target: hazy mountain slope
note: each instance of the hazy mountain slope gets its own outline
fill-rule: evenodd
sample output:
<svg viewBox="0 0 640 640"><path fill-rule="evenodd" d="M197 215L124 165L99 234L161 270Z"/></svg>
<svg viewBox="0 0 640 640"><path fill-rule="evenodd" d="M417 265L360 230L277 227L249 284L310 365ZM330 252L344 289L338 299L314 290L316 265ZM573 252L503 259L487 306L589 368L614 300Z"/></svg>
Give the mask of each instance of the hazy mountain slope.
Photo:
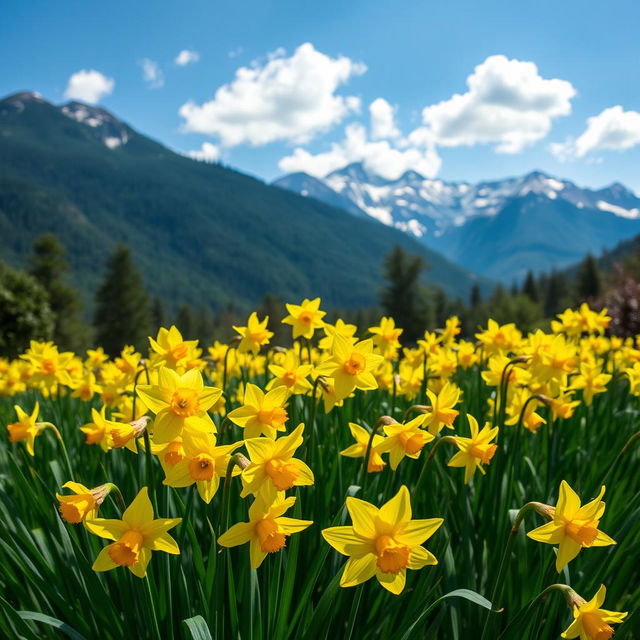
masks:
<svg viewBox="0 0 640 640"><path fill-rule="evenodd" d="M0 102L0 232L3 238L0 255L20 265L38 232L55 231L67 247L78 283L89 299L101 276L104 261L116 242L124 242L131 246L150 290L171 305L183 302L220 308L232 302L241 306L257 302L267 290L291 300L311 295L322 295L327 305L358 306L374 304L379 286L381 257L396 243L423 256L433 267L428 276L452 294L466 295L474 279L469 273L400 232L354 216L310 198L304 198L223 167L198 162L182 156L141 135L104 110L75 103L59 108L31 94L18 94Z"/></svg>

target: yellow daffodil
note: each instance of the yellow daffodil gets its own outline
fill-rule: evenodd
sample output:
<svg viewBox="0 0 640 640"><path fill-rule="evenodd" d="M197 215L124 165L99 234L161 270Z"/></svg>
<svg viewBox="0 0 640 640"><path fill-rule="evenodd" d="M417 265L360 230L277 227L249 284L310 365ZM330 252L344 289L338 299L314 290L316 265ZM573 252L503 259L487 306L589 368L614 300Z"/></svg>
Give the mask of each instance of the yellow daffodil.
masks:
<svg viewBox="0 0 640 640"><path fill-rule="evenodd" d="M606 587L602 584L595 596L588 602L578 596L573 603L573 610L574 622L561 634L562 638L572 639L578 637L582 640L609 640L614 634L614 630L610 625L622 623L627 616L627 612L618 612L601 609L606 597Z"/></svg>
<svg viewBox="0 0 640 640"><path fill-rule="evenodd" d="M369 327L369 332L374 335L373 341L375 346L379 349L382 354L389 358L400 346L399 336L403 333L403 329L396 327L394 319L390 317L382 317L378 326Z"/></svg>
<svg viewBox="0 0 640 640"><path fill-rule="evenodd" d="M288 418L286 407L286 402L289 396L289 392L286 386L277 387L265 393L261 389L252 383L248 383L244 395L243 405L232 411L228 414L228 418L235 424L244 429L244 439L255 438L262 435L275 439L277 431L285 431L285 425Z"/></svg>
<svg viewBox="0 0 640 640"><path fill-rule="evenodd" d="M292 395L304 394L311 390L312 386L307 378L313 370L313 364L307 364L301 365L298 357L292 349L286 353L281 364L271 364L268 368L274 378L270 380L266 388L268 391L279 386L283 386L287 388Z"/></svg>
<svg viewBox="0 0 640 640"><path fill-rule="evenodd" d="M176 326L172 326L168 329L163 327L159 329L156 339L149 337L150 346L153 352L153 356L152 361L154 366L163 366L175 370L184 368L189 360L196 355L198 340L184 340L182 335Z"/></svg>
<svg viewBox="0 0 640 640"><path fill-rule="evenodd" d="M67 522L74 524L82 522L88 519L96 519L98 509L114 485L110 484L101 485L93 489L91 489L77 482L70 481L61 486L72 491L74 495L66 495L56 494L59 504L59 511L62 518Z"/></svg>
<svg viewBox="0 0 640 640"><path fill-rule="evenodd" d="M300 424L296 429L289 434L276 440L264 437L249 439L244 442L251 462L242 472L243 491L240 496L245 497L250 494L257 494L262 491L272 496L279 491L284 491L295 486L313 485L314 481L314 475L310 468L303 461L293 457L296 450L303 442L303 436L304 424Z"/></svg>
<svg viewBox="0 0 640 640"><path fill-rule="evenodd" d="M260 321L256 312L252 312L247 321L247 326L233 326L233 328L242 338L237 348L241 353L250 352L257 356L262 345L267 345L274 334L267 329L269 319L269 315Z"/></svg>
<svg viewBox="0 0 640 640"><path fill-rule="evenodd" d="M385 453L389 453L389 460L391 469L395 471L399 464L405 456L415 459L418 458L425 444L433 440L434 436L430 433L420 428L423 421L423 417L421 415L404 424L391 424L384 427L384 431L386 435L376 446L376 451L380 454Z"/></svg>
<svg viewBox="0 0 640 640"><path fill-rule="evenodd" d="M585 405L589 407L592 403L594 395L606 392L606 386L612 377L610 374L603 373L600 366L592 359L581 364L580 369L580 374L573 378L571 385L572 389L582 390Z"/></svg>
<svg viewBox="0 0 640 640"><path fill-rule="evenodd" d="M318 344L319 349L326 351L330 351L333 345L333 340L336 333L348 339L353 344L356 340L355 335L357 331L357 326L353 324L348 324L339 318L334 325L326 323L323 324L322 328L325 334L325 336L321 338Z"/></svg>
<svg viewBox="0 0 640 640"><path fill-rule="evenodd" d="M301 337L309 339L313 336L315 330L323 326L323 322L322 318L327 314L319 309L321 301L319 297L312 300L306 299L299 305L286 304L288 315L282 321L282 323L291 325L294 339Z"/></svg>
<svg viewBox="0 0 640 640"><path fill-rule="evenodd" d="M170 443L160 455L161 464L165 473L165 479L163 484L174 487L186 487L195 483L199 494L203 501L209 503L217 491L220 479L225 477L230 457L233 451L243 445L242 441L229 445L216 446L216 439L213 434L190 430L185 430L180 442ZM236 475L240 474L240 470L235 466L231 475Z"/></svg>
<svg viewBox="0 0 640 640"><path fill-rule="evenodd" d="M99 411L94 408L91 409L92 421L79 428L86 435L86 444L90 445L99 444L104 451L108 451L113 445L112 439L110 433L116 422L109 420L105 417L105 409L104 405Z"/></svg>
<svg viewBox="0 0 640 640"><path fill-rule="evenodd" d="M467 414L471 434L470 438L458 436L454 436L455 442L459 450L449 461L447 466L456 467L465 467L465 476L464 480L467 485L470 482L477 468L483 475L485 472L483 465L489 464L494 455L497 448L496 444L491 442L498 434L499 430L498 427L490 428L488 423L484 426L482 430L479 430L477 421L472 415Z"/></svg>
<svg viewBox="0 0 640 640"><path fill-rule="evenodd" d="M180 554L177 543L167 532L181 522L182 518L169 518L154 519L153 508L148 496L148 488L144 486L120 519L98 519L86 520L86 527L92 533L100 537L114 541L101 550L92 567L94 571L106 571L121 566L126 566L137 577L144 577L153 551L162 551L172 554Z"/></svg>
<svg viewBox="0 0 640 640"><path fill-rule="evenodd" d="M363 427L354 423L350 422L349 427L351 433L356 443L339 452L341 456L356 458L365 457L370 441L371 445L369 459L367 463L367 470L369 473L382 471L386 464L376 448L377 446L381 444L384 438L376 433L371 441L371 434Z"/></svg>
<svg viewBox="0 0 640 640"><path fill-rule="evenodd" d="M460 389L453 383L447 382L437 395L430 390L426 390L431 406L431 410L422 417L422 425L428 428L429 433L435 436L445 427L453 429L453 422L460 412L454 408L458 404L460 397Z"/></svg>
<svg viewBox="0 0 640 640"><path fill-rule="evenodd" d="M278 494L272 501L259 494L249 509L249 522L237 523L218 538L218 543L224 547L235 547L250 542L250 564L253 569L259 568L267 554L280 551L286 544L286 538L292 534L302 531L314 522L286 517L282 514L295 504L296 498L292 497L284 498L283 494Z"/></svg>
<svg viewBox="0 0 640 640"><path fill-rule="evenodd" d="M513 322L502 326L492 319L488 319L487 329L474 335L482 345L485 353L492 355L498 353L504 354L513 351L520 345L522 339L522 335Z"/></svg>
<svg viewBox="0 0 640 640"><path fill-rule="evenodd" d="M198 370L192 369L181 375L166 367L161 367L159 373L157 385L137 385L137 392L144 402L156 415L153 428L154 440L157 444L167 443L176 438L185 427L214 432L216 427L207 412L219 399L222 392L217 388L204 386L202 375Z"/></svg>
<svg viewBox="0 0 640 640"><path fill-rule="evenodd" d="M85 402L89 402L96 393L101 393L101 387L97 382L95 374L89 370L79 379L72 382L71 387L73 390L72 397L79 398Z"/></svg>
<svg viewBox="0 0 640 640"><path fill-rule="evenodd" d="M560 486L558 502L553 512L552 521L529 532L528 536L537 541L554 545L559 545L556 566L557 571L561 572L564 567L576 557L582 548L598 547L616 544L614 540L598 529L599 523L604 513L605 503L601 501L606 489L603 485L597 498L582 506L579 496L571 488L567 482L563 480Z"/></svg>
<svg viewBox="0 0 640 640"><path fill-rule="evenodd" d="M337 399L343 399L349 396L354 389L369 390L379 388L373 372L384 357L373 353L373 343L370 339L359 342L353 345L345 338L337 334L334 337L334 341L331 357L316 368L315 374L329 377L333 379Z"/></svg>
<svg viewBox="0 0 640 640"><path fill-rule="evenodd" d="M87 355L85 362L88 368L98 368L104 364L109 358L102 347L99 347L95 349L90 349L86 351Z"/></svg>
<svg viewBox="0 0 640 640"><path fill-rule="evenodd" d="M33 380L37 382L43 382L48 388L58 383L69 386L72 382L67 367L74 356L72 352L66 352L60 353L55 345L51 342L40 342L32 340L30 343L30 347L21 357L33 366Z"/></svg>
<svg viewBox="0 0 640 640"><path fill-rule="evenodd" d="M393 594L400 594L405 586L407 569L417 570L425 566L438 564L435 556L421 545L434 534L444 521L440 518L413 520L409 493L406 486L402 486L396 495L379 509L366 501L351 497L347 498L346 505L352 521L352 526L331 527L322 531L323 538L341 554L349 557L340 581L342 587L356 586L375 576L380 584Z"/></svg>
<svg viewBox="0 0 640 640"><path fill-rule="evenodd" d="M37 400L31 414L27 414L22 408L16 405L14 407L18 420L14 423L7 425L10 441L14 443L21 442L25 442L27 451L31 456L34 456L34 448L35 438L41 434L46 427L44 423L37 422L40 409Z"/></svg>

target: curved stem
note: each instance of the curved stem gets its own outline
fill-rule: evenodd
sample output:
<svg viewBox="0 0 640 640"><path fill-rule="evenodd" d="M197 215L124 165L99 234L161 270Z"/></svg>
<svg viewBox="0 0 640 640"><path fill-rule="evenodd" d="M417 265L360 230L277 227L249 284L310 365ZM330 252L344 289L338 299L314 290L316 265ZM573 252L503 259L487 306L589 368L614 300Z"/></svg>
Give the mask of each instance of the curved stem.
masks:
<svg viewBox="0 0 640 640"><path fill-rule="evenodd" d="M414 490L414 495L419 496L426 477L426 471L429 463L435 455L438 449L444 442L456 445L455 437L451 436L443 436L436 441L428 454L425 458L419 477Z"/></svg>

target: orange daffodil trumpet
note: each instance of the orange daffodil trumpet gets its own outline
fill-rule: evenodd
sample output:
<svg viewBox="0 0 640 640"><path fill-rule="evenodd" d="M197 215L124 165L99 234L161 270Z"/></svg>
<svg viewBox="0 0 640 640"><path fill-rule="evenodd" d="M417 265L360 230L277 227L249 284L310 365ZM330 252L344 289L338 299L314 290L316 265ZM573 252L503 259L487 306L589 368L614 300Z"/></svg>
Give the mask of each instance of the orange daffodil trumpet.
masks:
<svg viewBox="0 0 640 640"><path fill-rule="evenodd" d="M110 570L119 566L125 566L135 575L141 578L146 575L147 566L151 558L152 551L162 551L172 554L180 554L177 543L167 532L181 522L182 518L164 519L154 519L153 508L149 499L147 487L143 487L130 505L123 514L122 519L94 519L86 521L86 527L92 533L100 537L114 541L102 549L91 568L98 572Z"/></svg>
<svg viewBox="0 0 640 640"><path fill-rule="evenodd" d="M615 634L611 624L620 624L627 616L627 612L618 612L601 609L606 597L606 587L602 584L595 596L588 602L574 593L572 597L572 605L574 621L560 636L568 639L579 638L583 640L608 640Z"/></svg>
<svg viewBox="0 0 640 640"><path fill-rule="evenodd" d="M269 438L255 438L244 441L251 461L242 474L243 491L240 496L245 497L251 494L257 495L264 492L265 496L274 496L278 492L287 490L295 486L313 485L314 481L314 475L310 468L303 461L293 457L296 450L303 442L303 436L304 424L300 424L296 429L289 434L276 440Z"/></svg>
<svg viewBox="0 0 640 640"><path fill-rule="evenodd" d="M192 369L181 375L166 367L160 367L157 385L137 385L137 394L156 415L153 427L155 444L168 443L180 435L185 427L207 432L215 432L215 425L207 412L220 398L222 391L217 388L204 386L202 375L197 369Z"/></svg>
<svg viewBox="0 0 640 640"><path fill-rule="evenodd" d="M91 489L79 483L70 481L61 486L72 491L73 495L64 495L56 494L59 504L59 511L62 519L69 523L76 524L87 520L96 518L98 509L109 493L116 486L111 483L107 483Z"/></svg>
<svg viewBox="0 0 640 640"><path fill-rule="evenodd" d="M482 430L479 430L477 421L472 415L467 414L471 434L470 438L458 436L454 436L455 443L460 450L448 461L448 466L455 467L465 467L465 475L464 480L467 485L474 476L476 470L480 470L482 474L486 473L483 466L489 464L494 455L497 448L496 444L490 442L498 435L499 427L490 428L489 423L485 424Z"/></svg>
<svg viewBox="0 0 640 640"><path fill-rule="evenodd" d="M371 339L365 340L352 345L348 339L336 333L334 339L330 358L318 366L315 371L315 376L325 376L333 379L336 397L341 400L349 396L354 389L368 390L377 389L378 384L373 372L378 365L383 361L383 356L373 353L373 343Z"/></svg>
<svg viewBox="0 0 640 640"><path fill-rule="evenodd" d="M250 564L253 569L257 569L261 565L268 553L276 553L286 546L286 538L294 533L302 531L311 525L313 521L308 521L285 517L284 513L295 504L296 497L285 497L280 493L273 499L258 495L249 509L249 522L238 523L234 525L218 538L218 543L224 547L235 547L250 542Z"/></svg>
<svg viewBox="0 0 640 640"><path fill-rule="evenodd" d="M558 546L558 552L556 560L556 569L560 573L566 565L574 559L583 548L607 546L617 544L614 540L597 528L605 510L605 504L602 500L605 490L603 485L597 498L582 506L579 496L571 488L567 482L563 480L560 486L558 502L555 508L549 507L553 520L531 531L526 535L537 541Z"/></svg>
<svg viewBox="0 0 640 640"><path fill-rule="evenodd" d="M374 576L385 589L396 595L402 592L405 586L407 569L417 570L425 566L438 564L435 556L421 545L434 534L444 521L440 518L413 520L408 489L403 485L396 495L379 509L366 501L351 497L346 499L346 506L352 521L352 526L329 527L321 532L325 540L341 554L349 557L340 581L340 587L350 587L363 583Z"/></svg>

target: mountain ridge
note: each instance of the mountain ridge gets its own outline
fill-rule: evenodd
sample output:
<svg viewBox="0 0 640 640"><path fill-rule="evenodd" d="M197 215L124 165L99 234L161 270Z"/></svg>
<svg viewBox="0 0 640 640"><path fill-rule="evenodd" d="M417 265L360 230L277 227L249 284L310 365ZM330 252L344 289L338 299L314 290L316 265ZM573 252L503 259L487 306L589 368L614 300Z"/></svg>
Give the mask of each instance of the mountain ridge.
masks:
<svg viewBox="0 0 640 640"><path fill-rule="evenodd" d="M443 286L449 295L466 296L475 281L488 288L489 284L396 230L345 214L341 209L282 190L218 164L198 162L175 152L138 132L106 110L76 102L57 106L32 93L20 92L0 101L0 232L5 239L0 248L0 257L21 267L37 234L47 231L57 233L68 250L75 276L87 302L98 285L105 260L117 242L128 244L152 294L162 296L171 309L184 302L217 309L255 305L266 292L291 300L320 294L329 306L353 307L372 306L376 301L383 255L396 244L423 256L432 266L427 279Z"/></svg>
<svg viewBox="0 0 640 640"><path fill-rule="evenodd" d="M413 171L406 172L396 180L388 180L371 174L359 163L353 163L318 180L314 184L329 188L342 198L347 198L362 212L388 226L392 226L412 235L429 247L446 255L466 268L492 278L506 280L522 278L528 270L538 271L567 266L589 252L596 253L640 232L640 197L619 182L597 189L581 188L569 180L556 178L538 169L522 176L471 183L428 179ZM503 229L499 234L501 245L497 246L490 230L498 228L491 220L496 217L504 223L516 215L529 218L512 225L521 235L506 236ZM305 179L297 174L295 181L286 175L274 181L276 185L294 190ZM308 195L322 199L328 197L320 186L308 190ZM544 233L544 225L556 228L559 238ZM536 212L540 229L536 229L536 221L531 219L532 210ZM530 194L534 196L536 206L532 205ZM480 245L480 251L475 250L474 243Z"/></svg>

